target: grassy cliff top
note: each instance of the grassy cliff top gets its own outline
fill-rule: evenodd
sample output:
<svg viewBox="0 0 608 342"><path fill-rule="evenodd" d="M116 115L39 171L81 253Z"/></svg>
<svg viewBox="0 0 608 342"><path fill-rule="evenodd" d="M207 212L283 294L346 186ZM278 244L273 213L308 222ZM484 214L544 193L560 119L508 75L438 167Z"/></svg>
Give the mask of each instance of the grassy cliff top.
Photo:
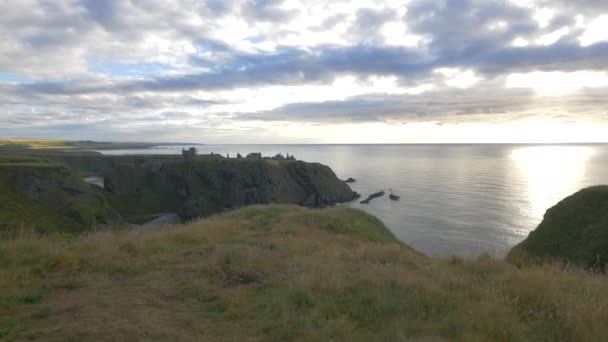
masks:
<svg viewBox="0 0 608 342"><path fill-rule="evenodd" d="M608 299L605 295L608 278L575 269L564 269L548 264L519 269L505 262L486 257L468 261L428 258L397 241L379 220L360 211L342 208L316 210L290 206L254 206L219 215L188 225L134 235L125 232L99 233L76 238L25 236L0 242L0 340L22 339L45 340L271 340L350 341L423 339L430 341L450 340L481 341L601 340L607 336Z"/></svg>
<svg viewBox="0 0 608 342"><path fill-rule="evenodd" d="M545 259L559 260L591 268L605 269L608 264L608 185L585 188L566 198L548 210L539 226L521 243L510 252L508 257L515 262L522 261L526 263L527 259L541 261Z"/></svg>

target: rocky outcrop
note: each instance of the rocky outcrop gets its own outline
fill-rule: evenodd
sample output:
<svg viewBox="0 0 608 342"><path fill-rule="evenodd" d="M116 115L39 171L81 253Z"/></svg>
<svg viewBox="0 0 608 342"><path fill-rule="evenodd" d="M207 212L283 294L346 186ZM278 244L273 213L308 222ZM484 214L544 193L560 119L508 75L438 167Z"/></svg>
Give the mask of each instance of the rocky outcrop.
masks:
<svg viewBox="0 0 608 342"><path fill-rule="evenodd" d="M23 227L33 227L39 231L62 231L75 232L101 229L122 223L122 217L108 205L101 188L85 183L68 168L59 164L39 165L0 165L0 192L5 199L10 199L10 203L0 208L0 218L3 222L3 231Z"/></svg>
<svg viewBox="0 0 608 342"><path fill-rule="evenodd" d="M127 197L136 203L158 203L147 208L148 213L177 210L184 220L209 215L226 209L253 204L280 203L295 204L310 207L321 207L354 200L358 195L339 179L329 167L321 164L298 161L252 160L208 160L206 161L185 161L167 162L156 168L141 164L122 164L106 173L104 178L105 190L110 194L109 199L117 203L116 208L120 210L124 205L117 204ZM172 197L169 202L166 197Z"/></svg>
<svg viewBox="0 0 608 342"><path fill-rule="evenodd" d="M381 197L385 195L385 193L384 191L380 191L369 195L365 200L360 201L361 204L369 204L373 199Z"/></svg>
<svg viewBox="0 0 608 342"><path fill-rule="evenodd" d="M591 268L605 270L608 263L608 186L597 186L584 189L566 198L551 208L547 210L541 223L526 239L510 251L507 258L516 263L530 261L556 260L575 264Z"/></svg>

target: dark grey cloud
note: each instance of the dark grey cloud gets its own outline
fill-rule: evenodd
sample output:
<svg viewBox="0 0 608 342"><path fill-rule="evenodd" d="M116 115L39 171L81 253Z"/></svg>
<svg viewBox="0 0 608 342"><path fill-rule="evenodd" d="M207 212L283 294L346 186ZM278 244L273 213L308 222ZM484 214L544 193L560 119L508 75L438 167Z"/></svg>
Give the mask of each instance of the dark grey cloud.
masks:
<svg viewBox="0 0 608 342"><path fill-rule="evenodd" d="M184 91L202 89L207 90L228 89L246 86L275 85L291 85L307 83L324 83L332 81L335 76L344 74L369 75L395 75L412 77L430 72L433 64L415 51L407 48L397 47L380 47L363 45L348 47L321 47L314 52L293 48L280 49L277 53L267 54L239 54L214 70L207 72L131 81L73 81L39 82L14 86L4 86L5 91L16 93L59 95L76 95L96 93L123 92L130 93L143 91L166 92ZM208 61L200 61L201 65L208 65Z"/></svg>
<svg viewBox="0 0 608 342"><path fill-rule="evenodd" d="M385 23L392 20L397 19L397 15L396 11L388 9L379 10L367 8L361 8L356 13L356 19L351 28L353 38L365 44L376 43L376 44L382 41L381 34L382 28Z"/></svg>
<svg viewBox="0 0 608 342"><path fill-rule="evenodd" d="M227 61L211 70L206 72L130 81L104 82L42 82L18 86L12 91L25 93L57 95L73 95L110 92L133 93L144 91L159 92L173 92L199 90L213 90L266 85L293 85L311 83L329 83L338 75L355 75L363 77L374 75L397 76L406 84L416 84L415 80L419 79L423 80L431 74L434 69L445 67L455 67L475 70L480 73L492 76L511 72L552 71L606 70L605 62L608 58L608 43L599 43L584 47L577 44L565 42L547 46L517 47L511 46L486 50L481 46L472 46L449 55L433 58L419 52L412 48L364 45L346 47L330 46L323 46L314 51L310 51L294 48L279 49L277 53L263 54L236 54ZM200 65L208 65L208 61L200 61Z"/></svg>
<svg viewBox="0 0 608 342"><path fill-rule="evenodd" d="M601 0L578 0L574 1L568 0L541 0L540 3L542 6L567 12L571 15L583 14L588 15L595 15L603 13L608 13L608 2Z"/></svg>
<svg viewBox="0 0 608 342"><path fill-rule="evenodd" d="M428 37L430 41L429 47L431 54L438 55L445 59L454 56L462 55L464 51L477 50L481 53L507 45L518 36L534 33L539 29L533 18L534 13L532 9L519 7L507 1L461 0L440 0L438 1L416 1L408 5L408 10L406 18L407 23L413 32ZM504 22L507 26L503 29L491 30L489 26Z"/></svg>
<svg viewBox="0 0 608 342"><path fill-rule="evenodd" d="M82 4L91 18L96 22L103 26L107 30L120 30L124 28L125 24L128 21L128 17L125 17L125 11L121 7L130 3L129 1L111 0L102 1L92 0L83 0Z"/></svg>
<svg viewBox="0 0 608 342"><path fill-rule="evenodd" d="M498 116L528 109L534 103L533 93L527 90L494 88L489 84L474 90L450 89L442 89L417 95L398 95L376 94L358 96L342 101L311 102L291 104L269 111L245 114L239 118L251 120L281 120L309 122L343 123L350 122L399 122L443 120L453 121L464 120L471 116L493 114ZM499 118L488 118L488 120L495 120Z"/></svg>
<svg viewBox="0 0 608 342"><path fill-rule="evenodd" d="M490 52L480 58L474 55L464 55L460 63L477 69L482 72L496 73L525 72L537 70L546 71L564 71L591 70L606 71L606 62L604 61L608 60L608 43L602 42L585 47L572 43L558 43L547 46L535 46L523 48L514 47L510 47Z"/></svg>
<svg viewBox="0 0 608 342"><path fill-rule="evenodd" d="M238 119L248 120L312 122L334 123L375 122L403 123L421 121L438 121L455 123L473 121L499 122L534 115L545 116L554 109L560 119L577 119L582 113L587 119L602 120L608 119L608 110L598 111L597 108L608 108L608 88L592 89L576 94L562 96L558 102L551 98L537 97L531 90L495 88L495 84L483 84L475 89L442 89L417 95L395 95L377 94L358 96L341 101L310 102L290 104L269 111L241 114Z"/></svg>
<svg viewBox="0 0 608 342"><path fill-rule="evenodd" d="M320 47L314 51L310 51L294 48L279 49L278 52L269 54L239 55L211 72L133 82L121 85L121 89L129 90L140 89L163 91L169 91L195 89L226 89L245 86L281 84L288 85L331 81L336 75L345 74L372 75L414 75L420 73L427 73L431 64L415 51L410 49L399 47L379 47L367 45L345 47L329 46Z"/></svg>
<svg viewBox="0 0 608 342"><path fill-rule="evenodd" d="M284 2L284 0L249 0L244 2L241 8L241 14L251 21L272 22L283 22L288 21L298 14L298 10L290 10L282 9L281 6Z"/></svg>
<svg viewBox="0 0 608 342"><path fill-rule="evenodd" d="M347 15L343 13L339 13L329 16L330 17L324 19L322 23L317 27L314 28L317 30L323 31L330 30L331 30L335 28L335 26L347 20Z"/></svg>

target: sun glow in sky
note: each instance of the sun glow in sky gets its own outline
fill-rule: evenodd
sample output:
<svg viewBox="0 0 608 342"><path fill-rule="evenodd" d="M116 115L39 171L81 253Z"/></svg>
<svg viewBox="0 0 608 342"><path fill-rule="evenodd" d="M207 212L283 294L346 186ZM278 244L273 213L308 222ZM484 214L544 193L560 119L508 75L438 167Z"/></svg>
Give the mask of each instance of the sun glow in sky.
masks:
<svg viewBox="0 0 608 342"><path fill-rule="evenodd" d="M309 143L596 142L608 142L608 3L597 1L532 0L502 1L403 1L287 0L253 1L184 0L172 1L15 0L0 4L0 136L110 140L185 141L208 143Z"/></svg>

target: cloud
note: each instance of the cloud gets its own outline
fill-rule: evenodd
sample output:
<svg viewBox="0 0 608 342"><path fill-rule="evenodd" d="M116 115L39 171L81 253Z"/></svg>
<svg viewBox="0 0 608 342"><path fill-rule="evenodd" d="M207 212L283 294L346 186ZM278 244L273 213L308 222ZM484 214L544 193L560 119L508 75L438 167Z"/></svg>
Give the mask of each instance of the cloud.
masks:
<svg viewBox="0 0 608 342"><path fill-rule="evenodd" d="M243 3L241 7L241 14L250 21L257 22L284 22L288 21L297 15L298 10L287 10L280 7L284 1L282 0L251 0Z"/></svg>
<svg viewBox="0 0 608 342"><path fill-rule="evenodd" d="M588 39L590 23L608 13L606 1L524 0L503 1L465 0L407 1L333 1L311 0L163 1L13 0L0 14L0 126L25 131L27 124L50 132L103 125L107 128L91 128L92 133L134 131L151 135L160 123L192 131L222 127L223 134L239 134L254 121L281 122L339 123L431 121L444 122L509 120L549 113L559 119L605 120L605 88L588 89L569 87L571 92L561 97L558 111L554 105L555 98L539 96L530 89L506 89L508 75L538 72L586 72L607 71L608 43L600 34ZM377 87L377 80L390 80L390 90ZM315 102L313 94L324 93ZM423 89L415 93L410 88Z"/></svg>
<svg viewBox="0 0 608 342"><path fill-rule="evenodd" d="M398 123L436 121L456 122L470 120L477 121L481 115L487 121L500 121L509 118L511 114L529 110L539 105L534 99L531 91L520 89L494 89L487 85L474 90L464 90L456 88L443 89L415 95L397 95L375 94L358 96L341 101L330 101L289 104L273 110L255 113L243 114L240 118L250 120L263 120L271 121L278 120L308 122L343 123L352 122L389 122Z"/></svg>

